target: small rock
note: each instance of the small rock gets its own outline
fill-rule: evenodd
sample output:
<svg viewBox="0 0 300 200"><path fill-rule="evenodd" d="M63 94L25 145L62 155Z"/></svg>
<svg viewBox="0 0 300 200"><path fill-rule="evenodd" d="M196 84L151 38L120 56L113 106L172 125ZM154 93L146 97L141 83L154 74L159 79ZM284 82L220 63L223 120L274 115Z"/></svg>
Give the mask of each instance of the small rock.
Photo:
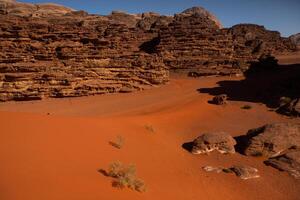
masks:
<svg viewBox="0 0 300 200"><path fill-rule="evenodd" d="M220 94L222 95L218 95L213 98L212 103L218 105L222 105L227 104L227 95L225 94Z"/></svg>
<svg viewBox="0 0 300 200"><path fill-rule="evenodd" d="M257 178L261 177L258 174L258 170L255 168L248 166L234 166L228 169L232 170L238 177L240 177L242 179L246 180L248 179Z"/></svg>
<svg viewBox="0 0 300 200"><path fill-rule="evenodd" d="M209 172L215 172L219 173L223 171L223 169L224 168L220 167L206 166L202 168L204 171Z"/></svg>
<svg viewBox="0 0 300 200"><path fill-rule="evenodd" d="M258 170L255 168L248 166L240 165L242 166L233 166L229 168L218 167L208 166L203 167L202 169L207 172L215 172L219 173L221 172L228 173L233 173L237 176L244 180L255 178L259 178Z"/></svg>
<svg viewBox="0 0 300 200"><path fill-rule="evenodd" d="M235 153L235 151L234 147L236 143L236 142L232 136L224 132L215 132L213 133L207 133L203 134L197 138L192 142L192 148L191 153L195 154L199 154L208 153L212 151L216 150L223 154L231 153Z"/></svg>

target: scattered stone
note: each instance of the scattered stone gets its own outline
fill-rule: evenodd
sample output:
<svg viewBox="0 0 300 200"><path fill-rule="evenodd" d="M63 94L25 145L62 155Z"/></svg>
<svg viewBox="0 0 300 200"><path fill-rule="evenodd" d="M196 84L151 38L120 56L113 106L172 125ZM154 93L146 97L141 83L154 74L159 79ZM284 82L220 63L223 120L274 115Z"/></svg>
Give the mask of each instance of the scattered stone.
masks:
<svg viewBox="0 0 300 200"><path fill-rule="evenodd" d="M291 148L296 147L300 147L300 123L294 123L288 122L290 123L280 123L268 124L264 126L255 129L249 130L246 137L248 138L244 153L247 155L256 156L274 157L279 155L283 152Z"/></svg>
<svg viewBox="0 0 300 200"><path fill-rule="evenodd" d="M234 147L236 143L236 142L232 136L224 132L215 132L211 133L207 133L203 134L197 138L192 142L192 148L191 153L196 154L203 154L208 153L215 150L223 154L231 154L235 153L235 151Z"/></svg>
<svg viewBox="0 0 300 200"><path fill-rule="evenodd" d="M222 172L227 173L235 173L236 175L237 176L244 180L256 178L259 178L260 176L257 169L249 166L233 166L228 168L218 167L206 166L202 168L202 169L207 172L214 172L218 173Z"/></svg>
<svg viewBox="0 0 300 200"><path fill-rule="evenodd" d="M295 178L298 179L300 179L300 148L294 148L296 149L291 149L284 153L276 157L271 158L264 162L266 163L266 164L271 166L282 171L285 171Z"/></svg>
<svg viewBox="0 0 300 200"><path fill-rule="evenodd" d="M257 169L249 166L234 166L228 169L232 170L238 177L240 177L242 179L246 180L248 179L259 178L260 176Z"/></svg>
<svg viewBox="0 0 300 200"><path fill-rule="evenodd" d="M215 172L219 173L223 171L223 169L224 168L220 167L207 166L203 167L203 170L207 172Z"/></svg>
<svg viewBox="0 0 300 200"><path fill-rule="evenodd" d="M212 103L216 104L217 105L222 105L227 104L227 95L225 94L220 94L222 95L218 95L213 98Z"/></svg>

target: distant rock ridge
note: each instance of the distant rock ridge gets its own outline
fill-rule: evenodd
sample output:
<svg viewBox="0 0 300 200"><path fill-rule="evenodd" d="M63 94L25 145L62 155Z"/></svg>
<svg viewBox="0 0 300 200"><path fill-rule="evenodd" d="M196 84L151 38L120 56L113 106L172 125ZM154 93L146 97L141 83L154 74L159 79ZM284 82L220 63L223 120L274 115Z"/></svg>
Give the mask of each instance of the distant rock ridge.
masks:
<svg viewBox="0 0 300 200"><path fill-rule="evenodd" d="M296 33L298 34L295 34L289 37L293 44L295 44L298 48L299 50L300 48L300 33Z"/></svg>
<svg viewBox="0 0 300 200"><path fill-rule="evenodd" d="M199 75L221 75L242 74L249 66L249 62L254 61L263 54L272 54L292 51L296 48L288 39L280 37L279 32L269 31L260 25L237 25L231 28L221 28L221 23L211 14L202 7L195 7L173 16L164 16L156 13L128 14L124 12L116 11L107 16L93 15L83 11L78 11L54 4L36 4L20 3L9 0L0 0L0 101L41 99L51 97L71 97L118 92L129 92L143 89L163 84L169 81L169 70L192 71Z"/></svg>
<svg viewBox="0 0 300 200"><path fill-rule="evenodd" d="M37 4L25 3L18 2L14 0L0 0L0 13L23 17L32 17L36 16L40 17L59 16L63 15L76 10L69 8L56 4L50 3Z"/></svg>

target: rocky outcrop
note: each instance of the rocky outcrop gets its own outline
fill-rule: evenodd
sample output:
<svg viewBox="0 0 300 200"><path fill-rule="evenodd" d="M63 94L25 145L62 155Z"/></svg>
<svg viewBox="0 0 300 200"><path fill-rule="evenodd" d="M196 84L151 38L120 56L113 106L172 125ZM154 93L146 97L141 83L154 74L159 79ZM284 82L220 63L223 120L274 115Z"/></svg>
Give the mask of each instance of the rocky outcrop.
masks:
<svg viewBox="0 0 300 200"><path fill-rule="evenodd" d="M279 32L266 30L263 26L248 24L241 24L225 29L220 29L216 20L209 17L201 12L184 12L174 16L174 20L167 26L161 28L159 33L160 42L157 47L157 50L167 66L172 70L184 70L188 71L190 76L196 77L200 76L241 74L247 70L253 61L257 61L263 54L274 54L294 51L296 48L289 39L280 37Z"/></svg>
<svg viewBox="0 0 300 200"><path fill-rule="evenodd" d="M140 51L139 47L143 42L151 39L153 35L142 32L139 29L131 28L122 23L116 24L111 22L106 18L99 16L85 16L85 13L72 13L66 16L51 18L26 18L7 15L0 15L1 26L0 39L0 101L17 100L25 100L40 99L50 97L70 97L109 93L114 92L125 92L140 90L148 87L162 84L168 81L168 72L160 57Z"/></svg>
<svg viewBox="0 0 300 200"><path fill-rule="evenodd" d="M159 36L161 41L157 47L158 54L163 58L166 65L173 70L181 70L192 71L196 74L209 75L224 75L238 73L239 69L233 66L231 61L233 54L233 42L230 34L224 29L220 29L214 21L207 17L207 16L192 12L191 14L180 13L174 16L174 20L167 26L161 28Z"/></svg>
<svg viewBox="0 0 300 200"><path fill-rule="evenodd" d="M221 23L217 18L216 16L215 16L211 13L206 10L202 7L193 7L188 9L187 9L181 13L182 15L189 16L200 16L208 19L214 22L216 26L220 29L224 27L222 25Z"/></svg>
<svg viewBox="0 0 300 200"><path fill-rule="evenodd" d="M256 129L249 130L247 134L248 140L245 150L246 155L256 156L275 157L288 150L295 147L300 147L300 123L275 123L273 124L268 124L264 126L260 127Z"/></svg>
<svg viewBox="0 0 300 200"><path fill-rule="evenodd" d="M300 33L296 33L298 34L295 34L289 37L289 38L292 42L292 43L298 47L299 50L300 46Z"/></svg>
<svg viewBox="0 0 300 200"><path fill-rule="evenodd" d="M232 35L234 41L235 57L239 58L243 58L247 55L250 55L249 59L255 59L259 58L262 54L271 54L273 55L279 53L288 52L291 50L295 50L295 45L287 38L281 38L279 31L272 31L268 30L263 26L258 25L254 24L239 24L234 26L229 29Z"/></svg>
<svg viewBox="0 0 300 200"><path fill-rule="evenodd" d="M266 47L259 53L268 51L271 47L277 51L287 51L293 49L286 41L277 34L266 30L261 27L251 28L245 28L246 25L234 27L230 29L221 29L221 24L216 17L201 7L194 7L174 16L162 16L156 13L130 14L116 10L107 16L91 15L83 11L75 11L69 8L53 4L36 4L20 3L13 0L0 0L0 101L40 99L50 97L68 97L108 93L113 92L127 92L144 89L148 87L167 83L169 70L191 71L198 76L239 74L247 69L247 61L255 59L259 54L253 55L253 49L258 41L263 41ZM247 40L243 37L245 29L253 34L247 34ZM250 39L254 41L250 46Z"/></svg>
<svg viewBox="0 0 300 200"><path fill-rule="evenodd" d="M203 134L195 139L192 143L192 146L191 153L196 154L203 154L208 153L215 150L223 154L230 154L235 153L235 149L234 146L236 145L236 141L234 140L232 136L224 132L214 132L212 133L207 133Z"/></svg>
<svg viewBox="0 0 300 200"><path fill-rule="evenodd" d="M297 149L291 149L284 153L276 157L271 158L264 162L267 164L282 171L285 171L295 178L298 179L300 179L300 150L299 148Z"/></svg>
<svg viewBox="0 0 300 200"><path fill-rule="evenodd" d="M6 14L23 17L50 17L61 16L71 12L75 10L69 8L59 5L50 3L44 4L21 3L14 0L1 0L0 3L0 14Z"/></svg>

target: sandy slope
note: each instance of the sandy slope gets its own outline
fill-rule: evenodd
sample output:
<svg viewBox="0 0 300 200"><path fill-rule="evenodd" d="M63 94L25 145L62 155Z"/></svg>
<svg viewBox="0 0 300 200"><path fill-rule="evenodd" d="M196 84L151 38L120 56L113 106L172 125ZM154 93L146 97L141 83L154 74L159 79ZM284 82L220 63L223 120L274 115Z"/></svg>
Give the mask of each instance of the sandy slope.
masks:
<svg viewBox="0 0 300 200"><path fill-rule="evenodd" d="M0 196L1 200L78 200L157 199L188 200L197 199L216 200L220 199L231 200L259 199L266 200L298 200L300 196L300 181L295 180L285 173L264 165L260 158L245 157L239 154L231 155L220 155L216 152L209 155L191 155L180 146L184 143L191 140L202 132L218 130L226 131L235 136L243 134L249 129L271 122L286 121L293 120L270 111L263 105L246 102L231 102L226 106L214 106L206 102L213 97L208 94L198 93L197 88L215 88L217 81L227 79L233 80L238 78L222 77L224 78L203 78L197 79L173 78L170 83L160 88L156 88L131 94L118 94L70 99L55 99L33 102L13 102L0 104L0 125L1 129L0 138ZM97 170L106 168L109 163L117 160L127 163L132 163L136 165L138 176L146 182L148 189L146 193L140 193L129 190L119 190L111 187L111 179L100 174ZM201 167L206 165L227 166L240 163L248 164L259 169L261 178L253 180L244 181L230 174L218 174L202 172ZM109 141L114 140L117 134L125 137L125 146L120 150L116 149L109 145ZM245 104L249 104L254 107L250 110L243 110L239 108ZM154 129L154 134L146 129L144 125L151 125Z"/></svg>

